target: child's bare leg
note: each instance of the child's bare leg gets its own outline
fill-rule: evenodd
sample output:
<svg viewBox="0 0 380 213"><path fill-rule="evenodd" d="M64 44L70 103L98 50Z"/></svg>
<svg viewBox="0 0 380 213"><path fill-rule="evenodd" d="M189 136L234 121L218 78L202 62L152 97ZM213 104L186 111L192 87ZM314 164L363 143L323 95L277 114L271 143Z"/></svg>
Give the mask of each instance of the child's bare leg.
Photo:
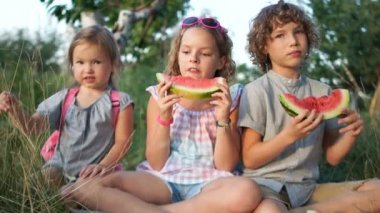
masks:
<svg viewBox="0 0 380 213"><path fill-rule="evenodd" d="M218 179L206 185L198 195L188 200L168 205L162 207L169 212L208 212L251 212L258 205L261 200L261 195L259 187L252 181L243 177L228 177Z"/></svg>
<svg viewBox="0 0 380 213"><path fill-rule="evenodd" d="M171 202L171 194L166 184L159 178L145 172L124 172L116 172L105 177L80 180L71 187L72 198L89 208L93 210L98 210L106 212L121 212L125 211L132 212L162 212L162 210L156 205L167 204Z"/></svg>
<svg viewBox="0 0 380 213"><path fill-rule="evenodd" d="M292 210L291 212L305 212L308 210L315 210L318 212L343 212L347 213L375 212L380 212L380 182L377 178L364 183L354 191L348 191L334 198L310 205Z"/></svg>
<svg viewBox="0 0 380 213"><path fill-rule="evenodd" d="M281 213L288 212L288 210L286 206L282 202L272 199L265 199L261 201L259 205L253 212L256 213L268 213L266 212L275 213Z"/></svg>

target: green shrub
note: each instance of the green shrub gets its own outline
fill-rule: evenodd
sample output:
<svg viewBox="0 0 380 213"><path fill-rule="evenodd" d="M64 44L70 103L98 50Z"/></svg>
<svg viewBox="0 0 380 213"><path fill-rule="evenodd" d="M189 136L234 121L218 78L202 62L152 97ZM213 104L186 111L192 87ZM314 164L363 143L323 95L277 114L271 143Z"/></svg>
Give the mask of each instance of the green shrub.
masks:
<svg viewBox="0 0 380 213"><path fill-rule="evenodd" d="M54 212L65 208L62 204L61 199L58 195L56 188L52 186L47 187L40 171L43 164L42 158L39 155L41 144L48 135L44 134L39 137L32 137L25 135L11 124L6 114L0 115L0 147L0 169L1 174L0 187L0 212ZM9 79L1 78L0 91L9 90L13 92L22 99L23 106L27 111L34 112L36 100L42 99L35 94L45 94L42 96L49 96L47 85L39 84L47 79L58 82L63 80L60 76L50 73L50 77L43 75L34 75L26 69L21 74L15 71L15 75L23 75L22 80L11 85ZM19 91L15 90L15 84L18 84ZM1 74L5 75L3 69ZM59 85L55 84L56 88Z"/></svg>

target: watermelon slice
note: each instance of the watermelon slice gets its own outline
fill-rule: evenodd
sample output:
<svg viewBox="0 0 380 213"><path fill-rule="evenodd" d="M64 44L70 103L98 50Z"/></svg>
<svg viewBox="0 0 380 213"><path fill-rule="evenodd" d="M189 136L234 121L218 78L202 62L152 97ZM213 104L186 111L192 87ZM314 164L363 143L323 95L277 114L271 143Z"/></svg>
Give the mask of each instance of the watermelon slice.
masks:
<svg viewBox="0 0 380 213"><path fill-rule="evenodd" d="M194 79L190 77L176 76L172 76L166 75L162 73L156 73L157 80L160 82L165 80L173 82L169 90L169 93L173 93L182 96L183 98L199 100L202 99L211 98L211 94L215 93L220 90L217 86L217 83L223 81L224 78L218 77L211 79Z"/></svg>
<svg viewBox="0 0 380 213"><path fill-rule="evenodd" d="M322 113L325 120L333 118L341 114L343 110L349 106L350 96L348 89L334 89L329 96L314 97L312 96L303 99L299 99L293 95L288 93L283 94L279 96L280 103L289 115L293 117L306 110L310 110L315 109L318 113Z"/></svg>

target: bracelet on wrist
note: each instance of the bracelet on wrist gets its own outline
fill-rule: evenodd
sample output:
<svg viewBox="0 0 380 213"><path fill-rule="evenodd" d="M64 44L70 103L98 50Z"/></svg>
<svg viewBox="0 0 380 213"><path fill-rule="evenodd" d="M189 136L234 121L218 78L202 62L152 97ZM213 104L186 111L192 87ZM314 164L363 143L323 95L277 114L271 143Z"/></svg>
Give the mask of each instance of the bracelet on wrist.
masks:
<svg viewBox="0 0 380 213"><path fill-rule="evenodd" d="M225 122L216 121L216 125L217 127L221 127L226 128L224 127L229 127L230 123L231 123L231 119L229 117L228 120Z"/></svg>
<svg viewBox="0 0 380 213"><path fill-rule="evenodd" d="M173 118L172 118L168 120L162 120L159 114L157 117L157 122L162 125L165 126L170 126L173 122Z"/></svg>

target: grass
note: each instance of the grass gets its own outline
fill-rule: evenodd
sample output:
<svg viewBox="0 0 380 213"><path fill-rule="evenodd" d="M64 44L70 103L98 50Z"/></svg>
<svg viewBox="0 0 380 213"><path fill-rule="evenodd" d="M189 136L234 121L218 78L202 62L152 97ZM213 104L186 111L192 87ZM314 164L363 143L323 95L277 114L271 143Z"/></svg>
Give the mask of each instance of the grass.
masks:
<svg viewBox="0 0 380 213"><path fill-rule="evenodd" d="M1 173L0 188L0 212L59 212L64 211L65 207L57 193L57 189L53 186L47 186L40 171L43 164L42 158L39 155L39 150L44 140L47 136L47 133L37 137L32 137L25 135L11 124L7 116L4 114L0 116L0 169ZM63 76L52 73L47 73L38 75L31 69L25 69L19 72L16 68L15 72L11 73L1 70L0 75L0 91L6 90L11 91L20 98L26 110L33 112L35 108L35 103L48 96L54 90L64 84L64 80Z"/></svg>
<svg viewBox="0 0 380 213"><path fill-rule="evenodd" d="M47 138L48 133L35 138L23 134L11 125L6 115L2 114L0 118L0 177L0 212L68 212L58 193L58 189L52 186L47 186L41 174L40 170L44 162L39 154L43 141ZM353 151L349 155L339 166L332 168L325 163L321 164L321 182L363 179L363 178L380 177L380 137L379 120L362 112L365 123L365 129L358 139ZM135 130L132 147L123 161L125 168L132 169L144 159L146 127L145 119L146 105L149 95L144 89L155 82L154 73L158 69L148 65L141 65L137 67L128 67L120 77L119 90L126 91L133 97L135 104ZM0 90L10 90L20 97L25 109L33 112L38 103L55 92L67 85L67 76L62 74L46 73L37 75L33 70L24 70L20 72L8 73L4 70L0 70Z"/></svg>
<svg viewBox="0 0 380 213"><path fill-rule="evenodd" d="M1 177L0 189L1 193L0 198L0 207L7 212L55 212L58 210L63 210L64 208L57 193L57 189L52 186L47 187L40 172L40 170L42 163L38 150L38 145L33 143L33 141L40 141L19 134L21 133L10 126L7 128L2 128L2 131L0 132L1 138L5 138L1 142L2 149L1 154Z"/></svg>

